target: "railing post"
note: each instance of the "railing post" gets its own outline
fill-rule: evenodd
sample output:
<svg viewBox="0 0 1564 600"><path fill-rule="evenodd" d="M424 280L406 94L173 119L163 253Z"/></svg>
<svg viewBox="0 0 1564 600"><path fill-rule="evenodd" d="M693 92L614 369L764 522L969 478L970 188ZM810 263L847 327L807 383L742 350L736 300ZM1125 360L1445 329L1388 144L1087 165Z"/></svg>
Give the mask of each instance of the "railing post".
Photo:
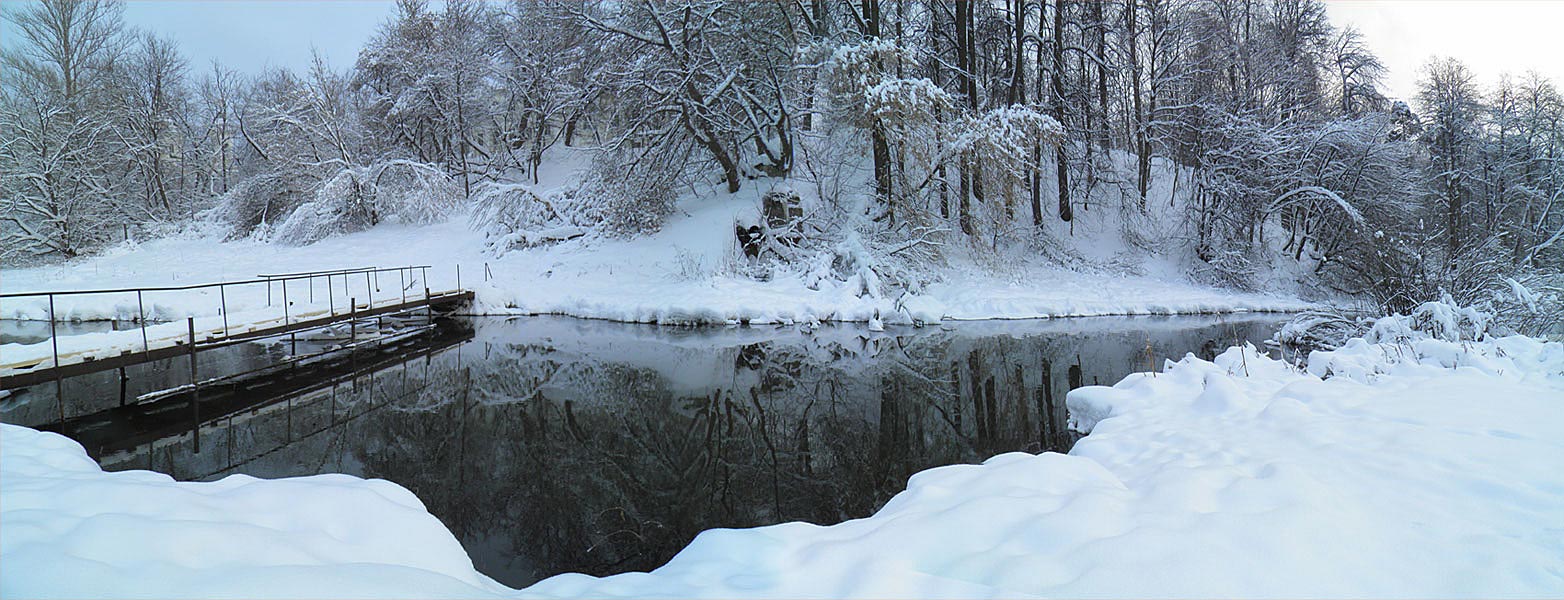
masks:
<svg viewBox="0 0 1564 600"><path fill-rule="evenodd" d="M57 324L53 294L48 294L50 326L53 360L52 367L58 369L59 365ZM61 433L66 433L64 404L63 397L63 380L57 370L55 382L58 415Z"/></svg>
<svg viewBox="0 0 1564 600"><path fill-rule="evenodd" d="M326 285L328 292L328 308L330 316L335 316L334 299L334 290L331 284L331 276L329 273L326 277Z"/></svg>
<svg viewBox="0 0 1564 600"><path fill-rule="evenodd" d="M398 269L399 275L399 286L401 289L401 302L405 305L407 301L406 294L407 285L406 280L407 274L405 266L404 268Z"/></svg>
<svg viewBox="0 0 1564 600"><path fill-rule="evenodd" d="M146 319L143 300L143 295L141 290L137 290L138 308L138 321L140 326L143 342L144 353L149 352L148 340L146 330Z"/></svg>
<svg viewBox="0 0 1564 600"><path fill-rule="evenodd" d="M461 273L460 264L459 261L456 265L456 287L459 291L461 288Z"/></svg>
<svg viewBox="0 0 1564 600"><path fill-rule="evenodd" d="M373 298L373 287L371 283L371 271L365 271L366 283L366 288L368 296L368 308L372 310L374 305Z"/></svg>
<svg viewBox="0 0 1564 600"><path fill-rule="evenodd" d="M223 322L223 332L225 338L229 337L229 323L228 310L226 307L226 299L225 290L226 284L222 284L218 286L220 291L221 311Z"/></svg>
<svg viewBox="0 0 1564 600"><path fill-rule="evenodd" d="M356 342L356 297L350 299L350 305L349 309L350 315L350 337L349 344L352 344Z"/></svg>
<svg viewBox="0 0 1564 600"><path fill-rule="evenodd" d="M426 324L432 325L433 319L433 307L431 299L430 290L427 286L427 281L425 281L424 294L424 299L426 307Z"/></svg>
<svg viewBox="0 0 1564 600"><path fill-rule="evenodd" d="M196 343L194 323L194 317L190 315L187 319L187 327L188 335L187 339L190 368L190 378L192 387L191 398L191 403L193 423L194 450L198 455L200 451L200 440L199 395L200 387L197 369Z"/></svg>
<svg viewBox="0 0 1564 600"><path fill-rule="evenodd" d="M272 304L272 291L270 285L271 281L272 281L270 277L265 278L267 294L267 305L269 308Z"/></svg>
<svg viewBox="0 0 1564 600"><path fill-rule="evenodd" d="M284 325L285 329L291 326L291 303L289 302L286 285L288 280L285 278L281 280L282 294L282 299L284 306ZM290 354L296 354L296 332L289 330L290 344Z"/></svg>
<svg viewBox="0 0 1564 600"><path fill-rule="evenodd" d="M57 321L53 294L49 294L48 299L50 326L50 334L52 346L52 354L53 358L52 367L59 368L59 362L57 327Z"/></svg>
<svg viewBox="0 0 1564 600"><path fill-rule="evenodd" d="M312 305L314 301L313 296L313 283L314 275L310 275L307 279L308 283L308 295L309 301Z"/></svg>

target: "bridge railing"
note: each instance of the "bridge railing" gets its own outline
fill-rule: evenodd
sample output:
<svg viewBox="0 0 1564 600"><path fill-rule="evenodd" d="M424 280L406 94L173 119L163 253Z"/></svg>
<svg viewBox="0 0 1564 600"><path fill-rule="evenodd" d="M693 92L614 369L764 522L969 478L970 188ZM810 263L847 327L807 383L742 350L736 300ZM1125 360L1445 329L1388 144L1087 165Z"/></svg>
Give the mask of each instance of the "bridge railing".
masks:
<svg viewBox="0 0 1564 600"><path fill-rule="evenodd" d="M58 323L63 321L56 311L56 297L129 294L135 294L137 310L134 320L140 328L143 354L151 349L147 328L152 319L147 315L146 299L150 294L217 289L216 309L221 318L223 338L230 337L230 315L228 293L230 288L265 285L266 307L274 306L274 296L279 296L284 328L296 319L290 297L290 282L295 293L306 292L309 305L317 306L317 280L324 280L325 312L331 317L357 313L360 306L371 311L378 305L396 298L400 304L408 304L410 289L415 290L412 300L429 298L428 265L407 265L395 267L363 267L293 273L259 274L253 279L182 285L16 292L0 293L0 302L29 298L46 298L51 346L51 367L60 367ZM377 299L381 275L395 272L398 277L398 292ZM367 304L358 305L354 289L363 290ZM335 285L339 280L342 287L340 301ZM363 287L357 287L357 278L363 278ZM458 266L457 285L459 289L460 279ZM275 320L275 317L263 317L262 320Z"/></svg>

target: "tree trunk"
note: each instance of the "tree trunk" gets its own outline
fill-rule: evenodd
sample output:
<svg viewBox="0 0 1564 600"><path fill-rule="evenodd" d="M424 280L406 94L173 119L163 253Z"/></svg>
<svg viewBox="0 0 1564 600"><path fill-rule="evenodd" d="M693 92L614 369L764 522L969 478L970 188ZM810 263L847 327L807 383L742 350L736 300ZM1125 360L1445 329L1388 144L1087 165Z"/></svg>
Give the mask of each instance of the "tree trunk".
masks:
<svg viewBox="0 0 1564 600"><path fill-rule="evenodd" d="M971 70L972 57L971 53L972 33L971 28L972 0L956 0L955 11L957 74L957 81L960 91L967 96L969 107L976 108L975 84ZM973 235L974 229L971 213L971 196L976 188L976 179L970 155L960 159L961 180L959 204L960 217L960 228L964 234Z"/></svg>
<svg viewBox="0 0 1564 600"><path fill-rule="evenodd" d="M1149 151L1142 95L1141 67L1138 50L1138 0L1126 0L1125 6L1128 59L1130 66L1132 105L1132 121L1134 137L1133 141L1137 158L1137 202L1139 210L1146 211L1146 193L1149 174Z"/></svg>
<svg viewBox="0 0 1564 600"><path fill-rule="evenodd" d="M1066 64L1064 57L1064 40L1066 5L1066 0L1055 0L1055 17L1053 25L1052 56L1053 117L1062 124L1066 123L1065 110L1066 95L1064 87L1064 71ZM1068 162L1064 143L1059 143L1055 149L1058 210L1059 218L1066 222L1072 221L1073 215L1069 194Z"/></svg>

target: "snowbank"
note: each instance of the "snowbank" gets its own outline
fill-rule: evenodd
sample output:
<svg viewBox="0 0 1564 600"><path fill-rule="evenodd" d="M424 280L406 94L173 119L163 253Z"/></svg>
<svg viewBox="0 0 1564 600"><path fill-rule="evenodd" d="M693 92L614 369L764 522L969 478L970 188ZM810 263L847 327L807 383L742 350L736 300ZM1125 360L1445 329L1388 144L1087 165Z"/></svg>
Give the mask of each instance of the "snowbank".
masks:
<svg viewBox="0 0 1564 600"><path fill-rule="evenodd" d="M104 473L75 442L55 434L0 423L0 554L4 555L0 594L6 597L122 598L215 597L488 597L507 590L475 571L456 538L406 489L389 482L333 474L271 481L236 475L211 483L177 482L165 475L146 471Z"/></svg>
<svg viewBox="0 0 1564 600"><path fill-rule="evenodd" d="M1189 355L1158 373L1133 375L1113 386L1075 389L1067 398L1078 427L1092 432L1067 455L1005 454L978 465L947 466L916 474L903 492L872 517L824 527L797 522L746 530L707 530L662 569L602 578L563 574L511 593L475 574L459 548L409 494L391 484L336 476L273 481L233 478L210 484L175 483L148 472L101 474L75 445L57 436L4 426L0 523L4 595L115 596L460 596L502 593L531 597L1311 597L1531 597L1556 595L1564 580L1564 345L1510 336L1481 342L1352 343L1310 357L1340 374L1325 379L1247 348L1229 350L1210 363Z"/></svg>

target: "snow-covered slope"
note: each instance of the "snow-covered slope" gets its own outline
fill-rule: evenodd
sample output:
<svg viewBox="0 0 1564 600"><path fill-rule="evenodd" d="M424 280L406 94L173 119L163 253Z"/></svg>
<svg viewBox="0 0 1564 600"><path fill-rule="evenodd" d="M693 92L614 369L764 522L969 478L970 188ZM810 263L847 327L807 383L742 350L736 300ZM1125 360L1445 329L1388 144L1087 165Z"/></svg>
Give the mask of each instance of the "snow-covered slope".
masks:
<svg viewBox="0 0 1564 600"><path fill-rule="evenodd" d="M1512 336L1480 343L1422 340L1412 345L1353 343L1310 360L1355 365L1351 376L1321 378L1248 349L1231 349L1211 363L1189 356L1156 374L1134 374L1113 387L1082 387L1068 397L1078 425L1093 430L1070 454L1005 454L978 465L941 467L920 473L878 515L829 527L792 523L746 530L709 530L660 570L607 577L560 575L518 592L501 589L473 571L461 549L406 492L389 483L331 476L272 481L236 477L213 483L177 483L147 472L101 473L72 441L12 426L0 427L0 518L0 594L78 597L350 596L705 597L1519 597L1550 596L1564 585L1564 346Z"/></svg>

